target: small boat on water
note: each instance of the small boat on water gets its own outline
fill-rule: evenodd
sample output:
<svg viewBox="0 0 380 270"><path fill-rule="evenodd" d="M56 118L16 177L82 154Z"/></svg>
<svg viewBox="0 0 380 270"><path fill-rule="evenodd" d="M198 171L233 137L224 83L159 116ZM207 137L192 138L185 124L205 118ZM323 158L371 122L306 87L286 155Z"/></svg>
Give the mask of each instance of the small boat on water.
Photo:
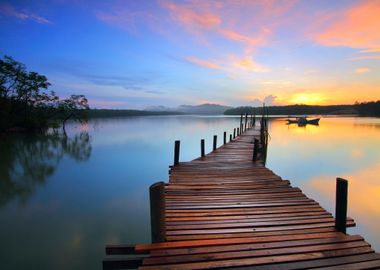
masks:
<svg viewBox="0 0 380 270"><path fill-rule="evenodd" d="M310 124L314 125L318 125L319 123L320 118L310 119L310 120L305 117L298 117L295 119L288 119L288 124L292 124L294 123L300 125L300 126Z"/></svg>

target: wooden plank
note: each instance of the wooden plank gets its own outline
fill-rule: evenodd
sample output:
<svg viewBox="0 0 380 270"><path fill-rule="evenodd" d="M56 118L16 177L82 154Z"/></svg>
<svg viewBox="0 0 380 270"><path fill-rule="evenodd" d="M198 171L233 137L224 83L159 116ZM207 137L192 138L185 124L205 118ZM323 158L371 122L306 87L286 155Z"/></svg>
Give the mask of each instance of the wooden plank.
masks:
<svg viewBox="0 0 380 270"><path fill-rule="evenodd" d="M153 250L173 248L184 247L188 247L211 246L215 246L233 244L254 243L269 242L284 241L300 239L307 239L329 237L335 237L344 236L344 233L334 232L330 232L326 233L318 233L305 235L303 234L283 235L256 237L234 238L219 239L205 240L185 241L165 242L161 243L143 244L139 244L135 245L136 252L145 252Z"/></svg>
<svg viewBox="0 0 380 270"><path fill-rule="evenodd" d="M343 243L335 244L337 243L315 245L296 247L287 247L277 248L237 251L233 251L212 253L208 252L195 254L174 256L158 257L154 257L144 259L143 265L156 265L160 264L183 263L196 262L216 260L237 259L258 257L280 255L287 255L303 253L314 252L318 252L349 249L354 248L368 247L369 245L363 241L354 241L356 242Z"/></svg>
<svg viewBox="0 0 380 270"><path fill-rule="evenodd" d="M235 251L253 250L271 248L275 248L292 247L314 245L332 243L350 242L357 241L363 241L362 237L358 235L352 236L339 236L331 237L309 238L306 237L302 239L298 240L279 241L273 242L252 243L248 243L228 245L210 246L206 246L187 248L163 249L150 251L152 256L164 256L183 255L218 252Z"/></svg>
<svg viewBox="0 0 380 270"><path fill-rule="evenodd" d="M302 261L333 257L338 257L350 255L359 254L373 253L372 249L368 247L360 247L358 248L353 248L338 250L332 250L316 252L274 256L269 256L249 258L241 258L237 259L209 261L205 262L183 263L162 265L146 266L142 266L138 269L145 270L159 270L163 269L168 270L181 270L204 269L217 269L225 267L246 266L268 264L272 263L285 262Z"/></svg>
<svg viewBox="0 0 380 270"><path fill-rule="evenodd" d="M315 267L318 267L324 269L327 267L332 267L331 269L335 269L334 267L345 266L343 267L348 267L352 264L363 262L370 262L376 260L380 260L380 254L374 253L368 253L370 254L353 255L341 257L334 258L318 259L310 261L289 262L283 263L269 264L257 266L242 267L224 268L220 269L227 270L283 270L306 269L319 269ZM356 268L359 269L369 269L364 267L365 268ZM368 268L371 269L377 269L375 268Z"/></svg>

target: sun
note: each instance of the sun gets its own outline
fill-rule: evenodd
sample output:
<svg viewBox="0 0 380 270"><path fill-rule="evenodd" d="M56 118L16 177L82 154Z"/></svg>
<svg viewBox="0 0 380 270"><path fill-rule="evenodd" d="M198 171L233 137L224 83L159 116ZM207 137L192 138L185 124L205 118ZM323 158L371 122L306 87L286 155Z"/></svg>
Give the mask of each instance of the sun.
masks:
<svg viewBox="0 0 380 270"><path fill-rule="evenodd" d="M325 103L325 99L324 96L319 93L299 93L294 95L290 98L289 102L293 104L297 104L314 105L320 105Z"/></svg>

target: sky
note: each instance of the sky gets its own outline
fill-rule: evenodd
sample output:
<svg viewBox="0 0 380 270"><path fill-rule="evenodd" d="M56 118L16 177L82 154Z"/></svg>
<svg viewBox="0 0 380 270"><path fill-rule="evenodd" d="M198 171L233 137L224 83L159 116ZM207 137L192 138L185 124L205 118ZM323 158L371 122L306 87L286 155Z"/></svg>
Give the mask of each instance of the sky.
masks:
<svg viewBox="0 0 380 270"><path fill-rule="evenodd" d="M51 89L63 98L71 94L85 94L92 108L142 109L158 105L173 107L183 104L215 103L233 106L259 106L264 102L269 105L308 104L316 105L349 104L380 99L380 0L361 1L299 0L227 0L223 1L189 0L176 1L172 0L117 0L101 1L69 0L7 1L1 0L0 5L0 56L8 55L25 64L30 71L36 71L47 76L52 85Z"/></svg>

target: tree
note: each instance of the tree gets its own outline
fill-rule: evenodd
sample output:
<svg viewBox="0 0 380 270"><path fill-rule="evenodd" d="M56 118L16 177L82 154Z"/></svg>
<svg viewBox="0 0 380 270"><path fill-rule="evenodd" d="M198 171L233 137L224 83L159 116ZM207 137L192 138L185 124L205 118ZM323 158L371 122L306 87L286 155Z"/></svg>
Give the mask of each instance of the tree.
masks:
<svg viewBox="0 0 380 270"><path fill-rule="evenodd" d="M50 84L45 76L35 72L28 72L23 64L16 61L11 56L5 56L0 61L0 130L6 130L10 128L19 127L26 129L38 129L42 130L54 125L61 120L64 127L67 120L71 118L78 120L86 116L86 112L89 108L88 102L84 95L74 95L61 101L55 92L49 90Z"/></svg>
<svg viewBox="0 0 380 270"><path fill-rule="evenodd" d="M63 130L66 131L65 129L65 125L67 121L67 120L72 119L76 121L80 121L80 122L86 119L87 117L87 111L89 108L88 101L84 95L71 95L70 97L61 101L59 101L58 109L59 115L60 120L61 118Z"/></svg>

